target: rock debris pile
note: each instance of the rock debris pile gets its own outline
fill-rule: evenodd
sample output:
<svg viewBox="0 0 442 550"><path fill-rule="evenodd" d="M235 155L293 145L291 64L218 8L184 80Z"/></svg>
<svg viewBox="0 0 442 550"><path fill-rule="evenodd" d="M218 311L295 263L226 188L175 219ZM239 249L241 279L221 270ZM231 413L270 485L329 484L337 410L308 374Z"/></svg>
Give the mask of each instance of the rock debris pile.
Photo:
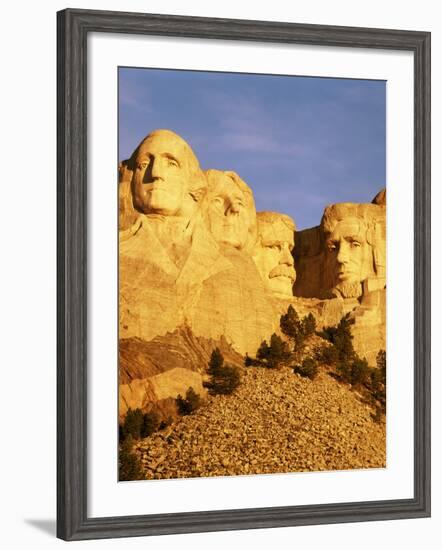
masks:
<svg viewBox="0 0 442 550"><path fill-rule="evenodd" d="M141 462L145 479L161 479L329 470L381 468L386 466L385 421L375 422L372 417L373 409L362 402L356 393L323 372L313 381L302 378L287 367L276 370L250 367L242 369L242 383L234 394L229 396L210 396L205 404L191 415L180 418L176 423L135 444L134 449Z"/></svg>

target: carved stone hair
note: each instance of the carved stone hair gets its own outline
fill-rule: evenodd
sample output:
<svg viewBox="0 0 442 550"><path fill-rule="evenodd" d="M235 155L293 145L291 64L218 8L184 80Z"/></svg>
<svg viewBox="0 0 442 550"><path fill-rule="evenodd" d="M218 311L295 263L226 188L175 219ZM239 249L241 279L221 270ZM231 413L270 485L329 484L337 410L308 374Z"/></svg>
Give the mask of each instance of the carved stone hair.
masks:
<svg viewBox="0 0 442 550"><path fill-rule="evenodd" d="M350 217L358 219L365 229L365 237L368 244L372 247L373 263L373 269L378 276L385 276L386 260L386 252L385 248L386 236L385 208L376 204L366 203L338 203L326 207L320 225L323 234L324 240L331 234L338 223Z"/></svg>
<svg viewBox="0 0 442 550"><path fill-rule="evenodd" d="M282 223L291 231L296 231L296 225L293 219L289 216L285 214L276 212L265 211L257 212L258 230L259 233L259 224L262 223L274 224L275 223Z"/></svg>

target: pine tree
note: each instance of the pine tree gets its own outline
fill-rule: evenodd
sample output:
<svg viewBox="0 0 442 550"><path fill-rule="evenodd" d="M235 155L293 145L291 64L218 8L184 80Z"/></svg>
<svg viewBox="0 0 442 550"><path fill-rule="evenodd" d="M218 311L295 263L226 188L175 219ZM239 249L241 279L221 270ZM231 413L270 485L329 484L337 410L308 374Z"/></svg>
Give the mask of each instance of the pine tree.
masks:
<svg viewBox="0 0 442 550"><path fill-rule="evenodd" d="M381 377L381 380L384 385L386 385L386 351L384 350L380 350L377 355L376 361L377 365L378 370L379 369Z"/></svg>
<svg viewBox="0 0 442 550"><path fill-rule="evenodd" d="M289 358L290 354L286 343L277 335L273 333L270 340L269 355L267 360L269 364L269 367L273 368L278 367L280 363L285 361Z"/></svg>
<svg viewBox="0 0 442 550"><path fill-rule="evenodd" d="M140 439L142 430L143 420L143 415L142 411L138 408L133 410L129 408L129 409L126 415L122 429L122 433L124 440L130 435L135 439Z"/></svg>
<svg viewBox="0 0 442 550"><path fill-rule="evenodd" d="M295 309L290 305L286 314L281 316L280 321L280 327L282 332L289 337L292 342L295 351L300 352L304 348L305 340L315 332L316 328L316 321L314 316L310 313L301 320Z"/></svg>
<svg viewBox="0 0 442 550"><path fill-rule="evenodd" d="M301 322L298 314L294 308L290 304L286 314L282 315L280 319L280 327L283 333L295 341L301 329Z"/></svg>
<svg viewBox="0 0 442 550"><path fill-rule="evenodd" d="M143 421L141 427L141 437L144 438L149 436L153 433L158 430L160 423L159 415L154 412L150 412L143 415Z"/></svg>
<svg viewBox="0 0 442 550"><path fill-rule="evenodd" d="M258 359L262 361L266 361L270 355L270 348L268 345L266 340L262 341L256 355Z"/></svg>
<svg viewBox="0 0 442 550"><path fill-rule="evenodd" d="M143 476L140 462L137 456L132 452L133 444L133 439L130 434L121 445L119 455L119 481L129 481L142 479Z"/></svg>
<svg viewBox="0 0 442 550"><path fill-rule="evenodd" d="M216 376L218 372L222 369L224 362L224 358L218 347L214 350L213 349L211 356L208 367L208 374L213 375L211 376Z"/></svg>
<svg viewBox="0 0 442 550"><path fill-rule="evenodd" d="M318 372L318 367L317 363L314 359L310 357L305 357L300 365L295 365L294 372L301 375L301 376L306 377L312 380L315 378Z"/></svg>
<svg viewBox="0 0 442 550"><path fill-rule="evenodd" d="M177 404L180 414L184 415L188 415L190 414L201 406L201 396L194 391L193 387L189 387L186 393L185 399L180 395L177 396Z"/></svg>
<svg viewBox="0 0 442 550"><path fill-rule="evenodd" d="M316 320L312 313L310 313L305 317L303 318L302 323L302 329L305 337L308 337L314 334L316 330Z"/></svg>

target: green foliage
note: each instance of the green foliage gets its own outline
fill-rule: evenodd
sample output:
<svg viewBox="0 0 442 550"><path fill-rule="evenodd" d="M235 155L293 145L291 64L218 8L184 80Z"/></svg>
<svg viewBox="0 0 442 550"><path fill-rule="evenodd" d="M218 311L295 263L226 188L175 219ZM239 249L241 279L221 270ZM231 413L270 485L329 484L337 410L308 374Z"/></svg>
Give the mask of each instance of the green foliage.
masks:
<svg viewBox="0 0 442 550"><path fill-rule="evenodd" d="M217 375L212 378L210 389L215 394L223 394L227 395L232 393L238 387L240 383L240 373L237 367L229 365L224 365Z"/></svg>
<svg viewBox="0 0 442 550"><path fill-rule="evenodd" d="M359 357L355 351L353 346L350 326L351 322L348 316L343 317L338 325L325 328L319 335L330 342L333 346L323 346L319 351L317 355L318 360L331 366L335 366L336 374L339 379L352 385L361 388L365 393L369 395L371 402L376 405L377 409L374 419L378 421L380 413L385 413L386 407L386 353L383 349L379 351L377 357L377 367L370 368L366 360Z"/></svg>
<svg viewBox="0 0 442 550"><path fill-rule="evenodd" d="M262 364L260 360L259 359L255 359L251 357L246 353L246 355L244 359L244 363L246 367L253 366L262 366ZM268 343L264 342L266 346L268 345L266 344Z"/></svg>
<svg viewBox="0 0 442 550"><path fill-rule="evenodd" d="M257 352L257 361L255 360L259 365L269 368L278 368L282 362L288 361L291 356L287 343L282 340L279 336L273 333L270 340L270 345L267 344L267 340L262 342Z"/></svg>
<svg viewBox="0 0 442 550"><path fill-rule="evenodd" d="M214 350L213 349L211 356L208 367L208 374L215 376L216 376L221 369L222 369L224 362L224 358L220 351L218 347Z"/></svg>
<svg viewBox="0 0 442 550"><path fill-rule="evenodd" d="M180 414L184 415L188 415L198 409L201 405L201 399L200 395L196 393L191 386L186 393L185 399L183 399L181 395L177 395L177 404Z"/></svg>
<svg viewBox="0 0 442 550"><path fill-rule="evenodd" d="M377 355L377 360L376 358L377 365L378 370L379 368L381 383L385 385L386 385L386 351L384 350L380 350Z"/></svg>
<svg viewBox="0 0 442 550"><path fill-rule="evenodd" d="M306 377L312 380L315 378L318 373L318 366L316 360L310 357L308 357L303 360L301 364L294 367L294 372L301 375L301 376Z"/></svg>
<svg viewBox="0 0 442 550"><path fill-rule="evenodd" d="M316 353L317 360L328 365L332 365L336 364L339 360L339 353L335 346L323 345Z"/></svg>
<svg viewBox="0 0 442 550"><path fill-rule="evenodd" d="M291 339L296 340L297 337L302 328L302 324L299 318L298 314L291 304L289 307L286 314L282 315L280 319L280 327L283 333Z"/></svg>
<svg viewBox="0 0 442 550"><path fill-rule="evenodd" d="M122 428L122 433L123 439L127 439L129 435L134 439L141 439L141 434L143 422L143 415L142 411L138 408L133 410L129 408L124 421Z"/></svg>
<svg viewBox="0 0 442 550"><path fill-rule="evenodd" d="M267 360L270 355L270 348L268 345L266 340L265 340L263 341L262 341L256 355L257 359L260 360L260 364L262 364L261 362Z"/></svg>
<svg viewBox="0 0 442 550"><path fill-rule="evenodd" d="M361 384L367 386L370 384L371 376L371 370L369 367L366 359L362 359L358 357L353 361L351 365L350 376L350 381L352 385L356 385Z"/></svg>
<svg viewBox="0 0 442 550"><path fill-rule="evenodd" d="M280 327L282 332L292 341L293 345L294 351L299 352L304 348L305 342L306 339L315 333L316 327L316 321L314 316L310 313L301 320L298 314L291 304L286 313L280 317Z"/></svg>
<svg viewBox="0 0 442 550"><path fill-rule="evenodd" d="M208 367L208 373L211 377L209 382L204 385L209 389L211 394L222 394L227 395L232 393L240 385L240 373L238 368L234 366L224 364L224 358L219 349L217 348L212 352Z"/></svg>
<svg viewBox="0 0 442 550"><path fill-rule="evenodd" d="M302 326L303 332L306 338L314 334L316 330L316 320L312 313L310 313L305 317L303 318L302 322Z"/></svg>
<svg viewBox="0 0 442 550"><path fill-rule="evenodd" d="M130 437L136 440L147 437L157 430L158 430L160 424L158 415L153 412L143 414L142 410L138 408L133 410L129 409L126 415L124 422L120 427L120 440L125 440Z"/></svg>
<svg viewBox="0 0 442 550"><path fill-rule="evenodd" d="M129 481L141 479L143 477L141 465L139 460L132 450L134 441L132 436L128 435L121 444L119 455L119 481Z"/></svg>
<svg viewBox="0 0 442 550"><path fill-rule="evenodd" d="M356 354L354 350L352 341L353 337L350 328L351 322L347 315L341 319L341 320L337 326L326 327L319 335L333 344L338 354L338 361L350 361L356 357Z"/></svg>
<svg viewBox="0 0 442 550"><path fill-rule="evenodd" d="M144 438L149 436L153 433L159 429L160 423L159 416L155 412L151 412L143 415L143 420L141 430L141 437Z"/></svg>

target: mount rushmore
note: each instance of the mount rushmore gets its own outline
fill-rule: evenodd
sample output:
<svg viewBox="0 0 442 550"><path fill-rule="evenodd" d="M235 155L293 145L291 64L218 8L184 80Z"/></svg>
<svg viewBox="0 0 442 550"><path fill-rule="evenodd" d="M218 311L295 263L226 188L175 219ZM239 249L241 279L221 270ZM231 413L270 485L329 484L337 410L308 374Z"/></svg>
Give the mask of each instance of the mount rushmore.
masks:
<svg viewBox="0 0 442 550"><path fill-rule="evenodd" d="M119 164L119 323L120 357L125 341L150 342L184 328L195 336L229 345L239 355L255 354L260 344L274 333L280 334L279 320L291 304L300 315L314 314L318 328L335 324L346 314L351 315L354 349L372 365L376 364L377 351L386 348L385 320L386 284L386 191L379 192L371 203L340 203L327 206L318 226L297 232L295 220L282 212L256 212L252 182L246 183L236 172L213 169L203 171L193 150L185 140L172 131L161 129L151 132L137 147L130 158ZM120 382L120 409L138 405L147 383L137 378L138 390L134 391L135 377ZM176 367L176 380L181 377Z"/></svg>

